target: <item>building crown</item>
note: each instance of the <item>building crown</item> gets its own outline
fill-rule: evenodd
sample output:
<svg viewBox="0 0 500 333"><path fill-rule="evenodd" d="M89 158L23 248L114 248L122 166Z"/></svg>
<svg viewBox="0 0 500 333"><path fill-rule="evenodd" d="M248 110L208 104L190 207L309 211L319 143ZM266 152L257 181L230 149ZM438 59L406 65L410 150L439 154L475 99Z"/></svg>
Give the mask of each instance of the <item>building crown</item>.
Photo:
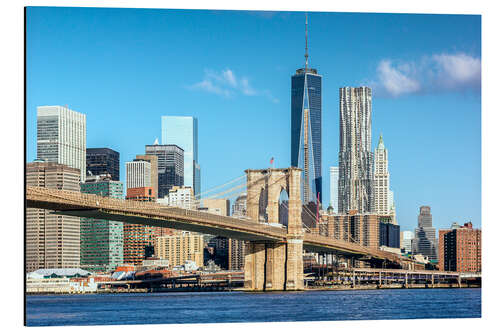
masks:
<svg viewBox="0 0 500 333"><path fill-rule="evenodd" d="M378 146L377 149L385 149L384 143L383 140L382 133L379 138Z"/></svg>

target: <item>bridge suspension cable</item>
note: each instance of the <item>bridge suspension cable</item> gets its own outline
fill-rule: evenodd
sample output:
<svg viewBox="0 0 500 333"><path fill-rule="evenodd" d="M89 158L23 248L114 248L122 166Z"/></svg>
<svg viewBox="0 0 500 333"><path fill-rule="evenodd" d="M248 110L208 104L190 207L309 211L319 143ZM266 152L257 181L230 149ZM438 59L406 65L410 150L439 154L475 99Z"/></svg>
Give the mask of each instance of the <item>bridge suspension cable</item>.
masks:
<svg viewBox="0 0 500 333"><path fill-rule="evenodd" d="M194 201L197 205L198 204L205 199L211 199L219 197L227 194L230 193L229 197L234 197L235 195L234 191L244 188L250 185L252 185L266 177L268 177L265 175L256 179L255 179L249 183L237 184L228 189L215 193L203 198L198 198L198 199ZM240 180L246 176L244 175L224 184L223 184L212 189L213 190L223 188L229 184L232 183L237 182L235 181ZM236 193L240 194L246 192L246 190L242 190ZM207 193L211 191L206 191L203 193Z"/></svg>
<svg viewBox="0 0 500 333"><path fill-rule="evenodd" d="M238 181L246 177L246 175L242 175L242 176L235 178L225 183L212 188L201 193L196 195L195 198L201 198L202 196L221 188Z"/></svg>

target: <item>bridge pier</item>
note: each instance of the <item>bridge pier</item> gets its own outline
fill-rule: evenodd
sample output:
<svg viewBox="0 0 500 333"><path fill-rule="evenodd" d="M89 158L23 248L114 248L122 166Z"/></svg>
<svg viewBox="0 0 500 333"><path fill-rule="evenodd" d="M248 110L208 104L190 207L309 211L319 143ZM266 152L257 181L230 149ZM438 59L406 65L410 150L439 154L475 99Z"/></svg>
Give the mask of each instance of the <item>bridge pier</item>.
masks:
<svg viewBox="0 0 500 333"><path fill-rule="evenodd" d="M286 243L273 243L271 244L266 244L266 255L265 270L266 274L265 279L265 291L271 291L284 290L285 280L285 275L284 270L286 266Z"/></svg>
<svg viewBox="0 0 500 333"><path fill-rule="evenodd" d="M286 291L304 290L303 267L303 256L302 258L303 241L301 237L289 236L286 243L275 243L247 242L245 246L245 252L244 286L247 291Z"/></svg>
<svg viewBox="0 0 500 333"><path fill-rule="evenodd" d="M260 291L264 290L265 273L266 255L266 244L262 242L245 242L245 252L244 275L244 288L248 290L256 291Z"/></svg>

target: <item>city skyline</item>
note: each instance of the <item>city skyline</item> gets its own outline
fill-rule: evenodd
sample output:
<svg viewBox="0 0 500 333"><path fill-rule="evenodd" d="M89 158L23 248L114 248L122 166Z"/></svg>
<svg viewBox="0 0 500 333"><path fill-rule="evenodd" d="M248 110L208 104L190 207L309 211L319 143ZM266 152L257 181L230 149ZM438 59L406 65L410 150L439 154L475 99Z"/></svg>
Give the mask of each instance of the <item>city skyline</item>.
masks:
<svg viewBox="0 0 500 333"><path fill-rule="evenodd" d="M275 157L276 167L286 166L289 161L286 153L289 130L285 130L289 123L283 122L278 126L270 126L270 121L261 124L251 121L247 121L248 117L240 117L235 119L234 115L226 113L218 114L209 111L230 110L234 107L241 107L237 100L252 101L251 106L242 110L253 111L251 118L259 118L259 111L267 113L267 120L287 119L286 115L289 111L289 89L285 89L289 82L289 76L287 72L290 67L300 67L303 53L303 13L282 13L288 15L282 17L279 13L269 19L243 12L234 12L230 14L257 22L263 26L271 24L282 24L292 30L288 36L287 42L293 41L293 52L286 53L286 71L281 71L271 67L266 67L267 71L272 70L279 74L279 80L273 77L267 89L274 87L281 87L278 89L257 91L256 87L263 75L251 72L255 69L249 64L247 68L231 69L228 64L213 70L205 71L205 75L199 85L195 83L188 87L181 87L180 92L182 96L191 96L207 105L208 113L198 113L189 106L180 108L182 104L175 106L174 110L166 108L152 114L140 112L140 118L134 118L134 114L129 114L121 121L117 131L103 139L99 134L98 119L106 119L113 118L115 113L107 114L101 110L90 111L95 107L78 98L73 103L69 103L71 108L81 113L88 115L87 135L88 147L109 147L119 152L123 156L121 163L132 160L134 155L141 152L145 144L151 144L154 139L159 136L159 129L157 125L148 127L145 123L158 123L159 115L186 115L195 116L200 119L200 159L203 163L204 171L204 186L202 190L206 189L242 174L245 168L264 167L271 156ZM479 127L480 119L480 113L472 115L466 113L462 121L453 123L455 128L446 130L446 124L439 124L443 133L436 134L435 117L429 110L425 111L426 105L443 105L442 101L430 92L418 91L414 81L409 81L408 91L412 90L421 94L416 96L410 93L405 97L396 98L382 97L378 98L374 92L373 121L373 133L384 132L385 141L391 148L391 182L396 194L398 217L402 229L412 229L416 224L417 216L416 211L420 205L430 205L433 209L436 228L447 227L453 220L461 223L471 219L475 225L481 225L480 210L480 130L463 132L471 126ZM323 131L327 133L322 137L325 144L323 151L323 169L336 164L335 158L338 153L338 144L334 144L332 138L338 135L338 125L331 121L338 117L338 103L335 107L335 91L338 87L332 86L336 76L331 68L342 69L332 61L320 60L324 52L325 45L315 40L320 40L321 31L319 27L326 25L320 18L330 15L336 19L342 18L342 16L351 17L356 14L320 13L314 13L309 15L309 22L311 31L317 25L316 32L311 34L310 48L314 50L312 60L314 67L318 67L322 74L324 83L329 85L329 89L324 93L325 111L323 126ZM439 162L450 155L449 148L457 146L464 149L475 147L472 151L472 159L477 159L477 163L469 163L468 175L476 173L477 177L469 176L467 188L472 189L471 193L462 193L462 200L468 200L469 205L464 208L470 209L475 206L475 212L466 211L460 206L465 206L449 198L454 195L452 186L441 189L444 180L436 178L444 178L446 184L448 175L441 172L435 171L436 175L429 175L432 170L439 170ZM413 187L417 182L411 176L404 172L416 160L402 161L406 157L410 157L407 151L402 152L402 145L400 141L409 142L396 134L401 126L408 133L407 120L396 112L390 113L391 109L409 108L415 110L415 106L411 106L408 99L416 105L419 112L410 113L410 120L419 122L417 116L424 117L427 128L421 127L420 132L412 132L418 145L411 146L410 151L426 162L418 166L433 181L429 182L429 189L420 190ZM446 114L439 117L449 116L448 110L465 112L464 107L480 108L480 100L471 92L467 92L465 98L451 89L442 93L445 107L441 110ZM28 139L33 130L33 124L29 123L33 116L33 105L64 104L75 94L57 94L49 93L49 98L54 99L48 102L43 98L28 95L27 115ZM145 133L141 133L136 129L133 135L128 135L133 140L138 142L142 148L136 149L132 152L132 148L122 149L119 142L125 135L120 133L120 129L124 130L129 126L139 126ZM400 78L397 74L404 70L404 66L397 67L381 62L379 68L382 74ZM187 11L162 11L158 14L150 11L139 10L143 16L146 12L154 18L158 19L158 15L165 14L183 16ZM392 23L398 20L397 15L357 14L361 17L375 17L377 20L390 17ZM357 72L350 81L349 76L344 76L345 84L355 85L364 79ZM206 16L205 21L210 21L210 15L225 15L230 18L229 13L214 13L194 11L195 16ZM239 131L239 136L232 140L222 140L221 136L215 135L217 131L225 131L228 136L234 135ZM476 42L477 50L458 50L456 54L463 52L472 53L473 60L479 56L480 42ZM32 161L34 150L29 139L27 145L27 162ZM452 132L461 137L454 137L453 145L448 146L443 151L443 143L452 143L445 137ZM463 171L465 166L457 164L460 159L454 160L449 164L456 168L455 175ZM219 123L221 116L236 129L231 129ZM28 71L35 68L30 66L30 60L34 61L28 49ZM388 89L387 93L400 94L404 95L404 91ZM423 151L416 148L423 148L431 143L434 149ZM453 21L458 17L446 15L438 16ZM425 17L432 22L435 17L426 15L417 15L421 18ZM147 94L134 103L145 102ZM439 222L437 216L440 209L444 211ZM473 16L466 16L469 20L481 22ZM77 20L85 20L85 15L77 15ZM194 74L190 76L195 82L199 75ZM232 152L224 157L223 151L228 150ZM117 103L116 112L120 109L123 104ZM276 109L277 116L268 114ZM208 148L215 145L220 151ZM323 179L323 188L327 183L328 179ZM329 198L323 198L323 204L325 205ZM152 24L156 25L160 23L154 19ZM243 147L240 152L233 147ZM277 57L273 64L280 64ZM28 38L30 38L30 28L28 24ZM53 81L51 87L59 87ZM93 9L82 9L84 13ZM441 138L445 142L440 142L435 138ZM69 69L63 65L62 71ZM393 124L386 119L394 119ZM259 136L267 136L267 141ZM437 169L429 169L430 164ZM414 196L405 199L410 193ZM30 84L30 79L28 79L28 93ZM268 134L273 133L271 141ZM249 79L243 75L252 75ZM153 134L151 128L157 128ZM251 143L256 147L247 147ZM430 156L421 156L427 152ZM274 59L269 55L268 61ZM57 19L65 21L61 16ZM108 95L110 101L115 100ZM444 201L452 201L451 205ZM230 24L235 23L229 18ZM114 22L109 22L116 25L120 23ZM63 12L69 9L59 9ZM432 52L447 52L444 50ZM322 174L328 174L324 169ZM330 75L326 69L330 68ZM384 111L383 105L388 108ZM170 104L173 99L168 99ZM146 108L151 109L151 104ZM129 10L133 13L137 10ZM355 65L353 60L350 64ZM478 197L473 199L474 194ZM122 9L117 11L123 13ZM246 158L242 153L248 155ZM134 60L140 61L140 58ZM36 75L33 81L37 79Z"/></svg>

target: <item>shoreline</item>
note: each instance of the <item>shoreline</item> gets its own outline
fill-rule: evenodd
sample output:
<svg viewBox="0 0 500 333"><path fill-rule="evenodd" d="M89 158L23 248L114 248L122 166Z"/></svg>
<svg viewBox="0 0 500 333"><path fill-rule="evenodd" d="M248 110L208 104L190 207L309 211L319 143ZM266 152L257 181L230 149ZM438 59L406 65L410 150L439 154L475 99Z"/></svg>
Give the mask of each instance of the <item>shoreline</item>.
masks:
<svg viewBox="0 0 500 333"><path fill-rule="evenodd" d="M299 291L288 291L289 292L323 291L339 291L374 290L383 290L406 289L474 289L481 288L481 285L476 285L460 286L457 284L442 284L433 286L418 284L406 286L397 284L398 285L385 285L381 286L375 285L365 285L353 287L348 285L322 286L314 287L309 287ZM248 291L241 288L235 288L231 290L196 290L185 288L176 288L175 290L171 289L165 290L153 290L153 291L145 289L121 290L105 290L93 292L26 292L25 296L41 296L64 295L79 295L88 294L92 295L103 294L125 294L148 293L164 293L195 292L201 293L222 292L228 293L233 292L256 293L266 293L266 291ZM287 291L267 291L267 293L282 293Z"/></svg>

